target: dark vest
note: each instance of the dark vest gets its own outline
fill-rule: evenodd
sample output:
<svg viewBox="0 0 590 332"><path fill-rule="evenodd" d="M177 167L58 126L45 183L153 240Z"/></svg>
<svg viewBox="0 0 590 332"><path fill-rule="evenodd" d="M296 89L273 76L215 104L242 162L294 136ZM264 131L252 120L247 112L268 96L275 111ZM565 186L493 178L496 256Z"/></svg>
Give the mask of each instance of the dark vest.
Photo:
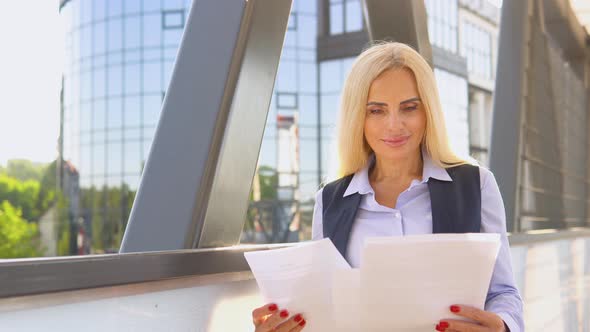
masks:
<svg viewBox="0 0 590 332"><path fill-rule="evenodd" d="M481 196L479 167L471 165L461 165L446 169L453 181L443 181L431 178L427 182L430 194L432 213L433 233L479 233L481 226ZM358 192L343 198L343 196L354 175L353 174L327 184L323 189L322 197L323 209L323 236L331 239L337 249L345 257L351 231L362 196Z"/></svg>

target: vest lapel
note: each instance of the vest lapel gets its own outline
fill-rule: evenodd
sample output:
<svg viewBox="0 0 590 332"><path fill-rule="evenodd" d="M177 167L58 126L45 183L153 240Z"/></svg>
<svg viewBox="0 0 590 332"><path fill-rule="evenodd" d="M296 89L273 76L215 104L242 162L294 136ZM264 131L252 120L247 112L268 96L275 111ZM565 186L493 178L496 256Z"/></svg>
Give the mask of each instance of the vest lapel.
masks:
<svg viewBox="0 0 590 332"><path fill-rule="evenodd" d="M457 218L456 204L449 204L453 196L452 191L453 187L451 182L440 181L436 179L430 178L427 182L430 194L433 229L433 233L455 233L453 220Z"/></svg>
<svg viewBox="0 0 590 332"><path fill-rule="evenodd" d="M325 228L323 233L330 238L343 257L346 257L347 246L358 208L360 204L362 196L357 193L342 198L338 203L339 207L329 210L333 213L328 213L324 216L324 220L329 220L330 222L324 224Z"/></svg>

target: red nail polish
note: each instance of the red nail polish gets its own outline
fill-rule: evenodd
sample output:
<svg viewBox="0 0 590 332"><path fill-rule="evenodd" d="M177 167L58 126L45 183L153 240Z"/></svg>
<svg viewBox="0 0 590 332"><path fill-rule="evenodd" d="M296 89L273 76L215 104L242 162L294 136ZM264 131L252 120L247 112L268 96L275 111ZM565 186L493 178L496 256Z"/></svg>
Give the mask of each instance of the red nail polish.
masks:
<svg viewBox="0 0 590 332"><path fill-rule="evenodd" d="M280 317L285 318L289 316L289 314L287 310L282 310L280 313Z"/></svg>
<svg viewBox="0 0 590 332"><path fill-rule="evenodd" d="M297 314L294 318L295 322L300 322L302 320L302 316L299 314Z"/></svg>
<svg viewBox="0 0 590 332"><path fill-rule="evenodd" d="M435 331L444 331L444 330L440 325L436 325L435 329L437 330Z"/></svg>
<svg viewBox="0 0 590 332"><path fill-rule="evenodd" d="M460 311L460 307L456 305L454 305L450 306L451 313L452 312L456 313Z"/></svg>
<svg viewBox="0 0 590 332"><path fill-rule="evenodd" d="M449 327L449 323L444 321L443 321L439 323L439 326L444 329L448 328Z"/></svg>
<svg viewBox="0 0 590 332"><path fill-rule="evenodd" d="M275 304L272 304L268 306L268 310L272 311L276 311L278 308L279 307Z"/></svg>
<svg viewBox="0 0 590 332"><path fill-rule="evenodd" d="M298 324L303 327L304 326L306 325L306 321L304 320L303 320Z"/></svg>

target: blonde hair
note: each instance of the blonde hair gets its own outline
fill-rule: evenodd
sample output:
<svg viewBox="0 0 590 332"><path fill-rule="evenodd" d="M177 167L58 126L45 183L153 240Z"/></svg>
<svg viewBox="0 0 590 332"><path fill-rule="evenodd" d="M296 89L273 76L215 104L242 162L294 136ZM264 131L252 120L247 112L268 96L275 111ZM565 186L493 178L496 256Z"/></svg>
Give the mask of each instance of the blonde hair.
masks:
<svg viewBox="0 0 590 332"><path fill-rule="evenodd" d="M426 129L422 145L435 164L445 168L465 164L470 162L457 156L452 150L449 144L447 133L433 70L420 54L405 44L393 42L379 42L362 52L354 62L344 84L340 104L340 111L337 130L338 164L336 176L340 178L354 173L366 166L372 151L364 137L365 110L370 86L375 79L386 70L406 68L412 72L416 80L419 96L426 112Z"/></svg>

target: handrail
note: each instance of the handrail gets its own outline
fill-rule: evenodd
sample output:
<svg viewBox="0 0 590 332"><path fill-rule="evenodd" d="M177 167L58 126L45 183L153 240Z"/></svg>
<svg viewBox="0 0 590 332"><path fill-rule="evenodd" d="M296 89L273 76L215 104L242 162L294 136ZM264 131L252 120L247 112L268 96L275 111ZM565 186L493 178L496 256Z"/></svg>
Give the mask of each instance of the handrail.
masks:
<svg viewBox="0 0 590 332"><path fill-rule="evenodd" d="M184 250L103 255L98 255L0 260L0 298L114 286L191 276L250 271L243 254L248 251L265 250L288 247L295 244L267 244L263 245L242 245L223 248ZM590 237L590 228L581 227L562 230L540 230L508 235L511 246L518 246L581 237Z"/></svg>
<svg viewBox="0 0 590 332"><path fill-rule="evenodd" d="M121 285L190 276L250 271L243 254L248 251L263 250L285 247L285 244L265 245L243 245L232 247L208 249L180 250L169 251L80 256L0 260L0 298L85 289Z"/></svg>

